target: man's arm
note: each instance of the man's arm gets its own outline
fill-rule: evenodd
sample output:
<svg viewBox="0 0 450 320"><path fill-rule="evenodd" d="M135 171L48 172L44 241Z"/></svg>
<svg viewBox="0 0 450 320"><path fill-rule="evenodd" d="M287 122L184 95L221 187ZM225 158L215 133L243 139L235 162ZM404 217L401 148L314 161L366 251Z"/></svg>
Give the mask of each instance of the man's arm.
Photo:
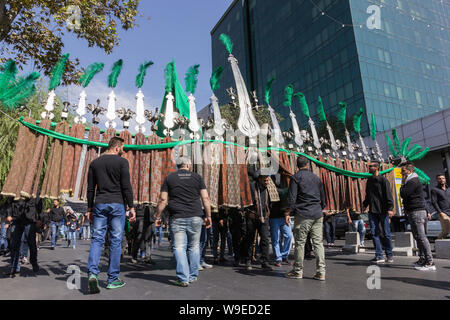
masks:
<svg viewBox="0 0 450 320"><path fill-rule="evenodd" d="M121 176L121 182L120 180L121 186L122 194L125 198L126 203L129 211L129 222L134 222L136 218L136 214L134 209L133 196L132 186L131 186L129 170L129 164L128 160L124 159L123 164L121 167L120 178Z"/></svg>
<svg viewBox="0 0 450 320"><path fill-rule="evenodd" d="M370 196L369 185L369 181L367 181L365 191L365 198L363 202L363 211L365 211L365 209L369 206Z"/></svg>
<svg viewBox="0 0 450 320"><path fill-rule="evenodd" d="M161 191L159 200L157 206L157 211L155 215L155 220L160 220L161 218L162 213L166 207L168 203L168 192L166 191Z"/></svg>
<svg viewBox="0 0 450 320"><path fill-rule="evenodd" d="M206 228L210 228L212 224L211 215L211 204L210 199L208 193L206 189L202 189L200 190L200 194L202 201L206 216L205 218Z"/></svg>
<svg viewBox="0 0 450 320"><path fill-rule="evenodd" d="M390 218L393 216L393 212L394 204L393 198L389 181L385 178L384 177L385 187L384 193L385 192L387 212Z"/></svg>
<svg viewBox="0 0 450 320"><path fill-rule="evenodd" d="M325 208L326 204L326 200L324 191L323 184L324 183L320 182L320 187L319 185L320 191L320 195L321 205L322 211Z"/></svg>
<svg viewBox="0 0 450 320"><path fill-rule="evenodd" d="M89 217L93 210L95 194L96 183L94 174L92 164L89 166L88 175L88 180L87 195L88 207L88 211Z"/></svg>
<svg viewBox="0 0 450 320"><path fill-rule="evenodd" d="M438 213L442 213L443 212L441 208L439 207L438 200L438 195L436 190L434 188L431 192L431 201L433 206Z"/></svg>

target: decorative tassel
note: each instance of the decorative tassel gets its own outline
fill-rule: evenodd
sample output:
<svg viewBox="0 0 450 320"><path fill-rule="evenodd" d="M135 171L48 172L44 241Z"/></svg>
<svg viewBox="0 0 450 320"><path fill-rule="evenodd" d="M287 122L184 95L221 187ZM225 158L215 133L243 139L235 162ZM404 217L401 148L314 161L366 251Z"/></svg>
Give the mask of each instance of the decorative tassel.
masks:
<svg viewBox="0 0 450 320"><path fill-rule="evenodd" d="M191 92L189 93L194 94L197 86L198 79L197 79L199 72L199 64L192 66L188 69L188 70L185 76L186 93L187 92Z"/></svg>
<svg viewBox="0 0 450 320"><path fill-rule="evenodd" d="M292 105L293 87L293 85L289 84L285 89L285 99L283 104L284 106L291 107Z"/></svg>
<svg viewBox="0 0 450 320"><path fill-rule="evenodd" d="M403 141L401 148L401 152L400 153L404 156L406 156L407 152L411 139L411 137L407 138L407 139Z"/></svg>
<svg viewBox="0 0 450 320"><path fill-rule="evenodd" d="M213 92L214 92L221 87L219 82L225 67L219 66L213 72L210 79L210 85Z"/></svg>
<svg viewBox="0 0 450 320"><path fill-rule="evenodd" d="M327 121L326 116L324 109L324 108L321 97L319 95L318 102L318 106L317 110L320 123L321 122L325 122Z"/></svg>
<svg viewBox="0 0 450 320"><path fill-rule="evenodd" d="M337 114L337 118L338 122L342 123L345 127L346 114L347 104L343 102L339 102L339 110Z"/></svg>
<svg viewBox="0 0 450 320"><path fill-rule="evenodd" d="M174 82L175 80L173 74L174 74L173 69L174 71L174 64L173 62L169 62L166 67L165 70L165 88L166 92L172 92L173 90Z"/></svg>
<svg viewBox="0 0 450 320"><path fill-rule="evenodd" d="M360 134L361 130L361 122L363 114L363 110L361 107L359 113L355 114L353 117L353 123L354 131L359 134Z"/></svg>
<svg viewBox="0 0 450 320"><path fill-rule="evenodd" d="M430 184L430 179L423 171L416 167L415 170L415 172L418 176L419 181L423 184Z"/></svg>
<svg viewBox="0 0 450 320"><path fill-rule="evenodd" d="M373 113L372 115L372 119L371 134L372 140L375 141L376 139L376 126L375 117Z"/></svg>
<svg viewBox="0 0 450 320"><path fill-rule="evenodd" d="M223 43L225 45L226 49L230 55L231 53L232 55L233 43L229 37L229 36L225 34L221 34L219 38Z"/></svg>
<svg viewBox="0 0 450 320"><path fill-rule="evenodd" d="M0 92L2 92L10 87L10 85L14 83L16 78L17 72L18 70L15 61L11 60L8 60L2 68L2 72L0 75Z"/></svg>
<svg viewBox="0 0 450 320"><path fill-rule="evenodd" d="M387 141L388 147L389 147L391 151L393 156L395 157L399 154L398 153L395 149L393 145L391 140L387 134L386 132L385 135Z"/></svg>
<svg viewBox="0 0 450 320"><path fill-rule="evenodd" d="M426 148L419 153L417 153L417 154L410 157L409 160L411 161L415 161L423 159L427 154L429 152L430 148L426 147L428 148Z"/></svg>
<svg viewBox="0 0 450 320"><path fill-rule="evenodd" d="M139 74L137 75L135 83L136 83L137 88L142 88L145 76L146 76L147 69L152 65L155 64L151 61L147 61L149 62L145 62L139 66Z"/></svg>
<svg viewBox="0 0 450 320"><path fill-rule="evenodd" d="M119 75L120 75L123 65L123 60L121 59L114 63L112 70L108 78L108 86L111 88L115 88L117 84L117 80Z"/></svg>
<svg viewBox="0 0 450 320"><path fill-rule="evenodd" d="M401 150L401 148L399 138L397 134L397 132L395 128L393 130L392 128L392 133L394 141L394 145L397 151L398 154Z"/></svg>
<svg viewBox="0 0 450 320"><path fill-rule="evenodd" d="M94 76L103 70L104 66L104 63L93 63L87 67L83 75L80 77L79 82L80 85L85 88L89 85Z"/></svg>
<svg viewBox="0 0 450 320"><path fill-rule="evenodd" d="M310 118L309 108L306 101L305 96L303 93L299 92L300 93L297 93L293 96L297 97L300 103L301 109L304 115L308 118Z"/></svg>
<svg viewBox="0 0 450 320"><path fill-rule="evenodd" d="M51 72L51 77L49 85L49 91L51 91L55 89L60 85L62 77L63 77L68 59L70 54L66 53L68 54L64 54L54 67Z"/></svg>
<svg viewBox="0 0 450 320"><path fill-rule="evenodd" d="M273 77L266 83L265 90L265 101L268 106L270 103L271 95L272 85L275 80L275 78Z"/></svg>
<svg viewBox="0 0 450 320"><path fill-rule="evenodd" d="M420 145L416 144L406 153L405 157L408 159L412 156L419 152L422 148Z"/></svg>

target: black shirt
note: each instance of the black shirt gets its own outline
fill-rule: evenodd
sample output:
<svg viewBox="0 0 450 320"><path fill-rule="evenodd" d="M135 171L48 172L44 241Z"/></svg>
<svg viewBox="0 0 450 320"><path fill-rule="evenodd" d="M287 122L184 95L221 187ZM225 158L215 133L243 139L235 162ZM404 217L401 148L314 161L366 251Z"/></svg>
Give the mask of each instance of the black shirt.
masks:
<svg viewBox="0 0 450 320"><path fill-rule="evenodd" d="M273 202L271 207L270 210L270 218L273 219L280 218L284 218L285 216L284 211L288 208L287 199L288 193L288 189L286 188L284 189L278 188L278 193L280 198L280 202Z"/></svg>
<svg viewBox="0 0 450 320"><path fill-rule="evenodd" d="M442 212L450 216L450 190L447 186L445 190L440 186L436 186L436 187L432 189L431 194L432 202L433 206L438 213Z"/></svg>
<svg viewBox="0 0 450 320"><path fill-rule="evenodd" d="M198 174L194 172L182 169L167 176L161 188L161 192L168 192L169 197L168 206L170 217L175 218L203 217L203 213L200 195L200 190L206 189L206 188L203 178Z"/></svg>
<svg viewBox="0 0 450 320"><path fill-rule="evenodd" d="M294 212L306 218L315 219L320 219L323 215L322 211L325 206L325 196L322 183L316 175L310 171L305 169L301 169L293 176L292 176L289 184L288 199L289 208L294 209Z"/></svg>
<svg viewBox="0 0 450 320"><path fill-rule="evenodd" d="M50 212L50 221L55 222L61 222L65 216L65 212L63 208L61 207L57 207L59 208L52 208Z"/></svg>
<svg viewBox="0 0 450 320"><path fill-rule="evenodd" d="M366 197L363 203L364 207L369 206L369 212L377 214L387 214L387 212L393 210L394 204L391 190L389 181L383 176L373 176L368 179L366 187Z"/></svg>
<svg viewBox="0 0 450 320"><path fill-rule="evenodd" d="M424 196L423 187L418 178L412 178L403 185L400 190L400 194L403 200L403 205L406 212L426 210Z"/></svg>
<svg viewBox="0 0 450 320"><path fill-rule="evenodd" d="M95 204L109 204L113 203L126 204L129 208L133 208L133 193L130 181L129 168L128 160L117 155L113 155L105 154L91 162L88 174L88 187L87 192L88 204L88 208L91 209L94 207L94 196L95 198Z"/></svg>

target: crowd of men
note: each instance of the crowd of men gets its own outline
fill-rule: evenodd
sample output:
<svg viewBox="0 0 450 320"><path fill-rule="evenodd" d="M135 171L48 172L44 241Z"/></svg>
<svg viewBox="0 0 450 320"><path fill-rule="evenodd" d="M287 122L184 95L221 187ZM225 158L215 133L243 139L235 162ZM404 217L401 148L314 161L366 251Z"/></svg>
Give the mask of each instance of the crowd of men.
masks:
<svg viewBox="0 0 450 320"><path fill-rule="evenodd" d="M176 264L177 279L173 284L184 287L198 280L199 271L213 267L205 259L206 246L210 239L214 265L227 262L226 249L233 258L233 266L252 270L255 260L260 263L262 270L269 271L284 264L292 266L286 277L296 279L303 278L303 263L305 258L316 257L316 272L313 279L323 281L327 278L324 247L324 232L329 247L334 245L334 240L332 215L324 210L326 205L322 181L309 169L309 160L303 157L297 159L298 172L290 178L288 188L276 188L277 197L273 197L273 178L261 171L250 172L251 190L253 205L243 209L225 208L212 212L207 189L201 176L191 170L190 159L182 157L177 160L178 170L165 178L157 207L134 205L127 160L123 158L123 139L114 137L103 155L91 163L88 175L88 213L79 216L61 207L58 200L54 200L53 207L42 214L42 202L39 197L14 201L10 199L4 204L1 211L2 225L0 241L0 250L6 251L8 229L11 260L11 276L19 271L23 243L27 243L30 254L30 262L35 272L39 270L37 259L38 244L51 235L51 248L55 249L61 229L65 229L67 244L75 249L77 238L91 239L88 267L89 293L100 293L98 281L100 259L103 249L109 257L107 289L122 288L126 283L120 279L120 261L127 246L133 263L142 262L153 264L151 257L152 239L160 245L164 226L169 228L169 238ZM374 263L393 263L392 242L390 223L393 216L394 202L388 180L379 174L380 162L371 162L368 168L373 177L368 178L364 206L368 213L375 251ZM413 266L418 270L436 270L426 232L426 223L428 219L422 186L411 162L402 165L403 182L400 192L413 235L418 244L419 259ZM432 202L439 215L443 230L439 237L444 239L450 231L450 196L444 175L437 175L438 185L432 190ZM348 221L352 229L360 233L363 246L365 229L360 213L347 212ZM289 256L294 242L294 260L290 263ZM273 258L269 255L271 245ZM295 220L292 226L291 217Z"/></svg>

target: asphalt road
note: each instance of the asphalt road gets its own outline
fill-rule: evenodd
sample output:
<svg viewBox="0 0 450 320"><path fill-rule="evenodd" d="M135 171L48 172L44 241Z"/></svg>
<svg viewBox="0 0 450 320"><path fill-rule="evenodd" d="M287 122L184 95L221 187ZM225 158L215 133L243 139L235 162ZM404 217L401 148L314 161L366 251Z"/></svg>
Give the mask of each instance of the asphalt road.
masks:
<svg viewBox="0 0 450 320"><path fill-rule="evenodd" d="M39 252L38 258L41 269L37 274L33 273L29 264L23 265L20 275L12 279L4 277L0 279L0 299L37 299L92 300L104 299L109 300L159 300L171 300L184 299L207 300L211 299L238 300L343 299L347 300L370 299L425 299L429 300L450 299L450 260L435 260L437 272L422 272L414 270L411 266L418 257L396 257L393 265L380 266L380 289L368 289L368 278L373 274L368 274L369 260L374 256L371 252L355 255L342 254L339 247L326 249L327 279L324 283L313 280L315 260L305 260L304 278L300 280L287 279L283 275L291 269L287 264L271 272L263 272L258 265L251 271L232 267L231 261L224 266L215 266L211 269L200 272L198 282L191 284L187 289L171 285L170 280L176 279L174 262L167 242L159 249L154 250L153 257L156 265L131 264L128 256L124 258L121 267L121 278L127 283L125 287L111 291L106 289L106 260L102 258L100 279L101 293L97 295L89 295L87 287L87 262L89 247L89 241L79 241L77 249L65 248L65 242L61 242L55 251L49 250L49 243L44 243ZM69 290L66 283L71 274L66 271L71 264L81 269L81 288ZM0 270L2 274L9 270L9 258L0 257ZM369 279L369 283L377 283Z"/></svg>

